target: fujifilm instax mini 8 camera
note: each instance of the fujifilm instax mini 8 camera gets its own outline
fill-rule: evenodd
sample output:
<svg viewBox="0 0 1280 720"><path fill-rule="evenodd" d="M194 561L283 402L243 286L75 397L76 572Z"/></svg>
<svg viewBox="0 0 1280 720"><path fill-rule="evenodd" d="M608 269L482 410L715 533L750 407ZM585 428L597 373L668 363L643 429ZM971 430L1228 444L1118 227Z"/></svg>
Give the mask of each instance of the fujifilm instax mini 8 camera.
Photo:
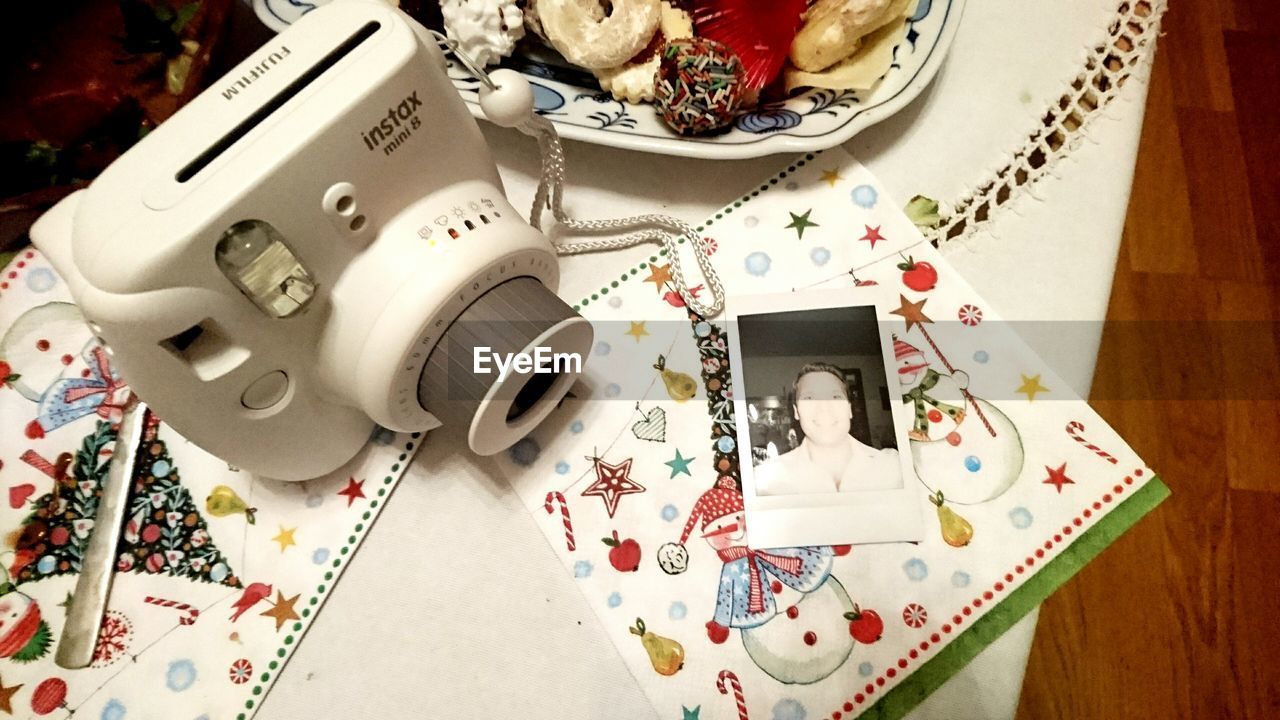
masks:
<svg viewBox="0 0 1280 720"><path fill-rule="evenodd" d="M592 327L554 294L559 270L551 243L511 207L480 131L445 73L446 59L429 32L396 9L374 0L341 0L304 16L136 144L88 187L55 206L32 229L32 238L61 273L91 328L111 350L119 371L143 400L185 437L234 465L270 478L297 480L323 475L350 460L378 425L398 431L426 431L445 423L463 423L471 450L488 455L508 447L544 419L570 388L592 343ZM577 356L578 364L519 366L503 375L474 373L473 352L480 349L497 356Z"/></svg>

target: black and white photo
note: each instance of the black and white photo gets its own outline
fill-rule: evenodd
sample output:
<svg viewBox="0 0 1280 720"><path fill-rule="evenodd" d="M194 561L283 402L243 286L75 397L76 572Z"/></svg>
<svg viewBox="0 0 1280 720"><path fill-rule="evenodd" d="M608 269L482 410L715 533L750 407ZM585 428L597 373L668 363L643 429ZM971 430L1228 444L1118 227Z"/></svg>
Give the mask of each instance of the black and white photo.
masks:
<svg viewBox="0 0 1280 720"><path fill-rule="evenodd" d="M735 404L740 448L751 457L740 459L752 546L771 547L807 544L877 542L919 539L920 515L910 454L902 454L911 420L895 403L884 403L893 381L891 320L883 316L871 288L732 298L730 312L737 331L731 337L731 359L735 372Z"/></svg>
<svg viewBox="0 0 1280 720"><path fill-rule="evenodd" d="M859 491L901 488L902 480L895 443L878 448L867 434L865 396L854 389L861 381L856 379L852 387L845 370L827 361L780 356L780 360L797 367L788 397L789 412L781 413L782 421L790 425L784 443L785 450L767 444L758 456L753 445L755 489L761 495ZM748 416L758 415L756 399L748 397ZM871 328L875 326L873 309L858 308L869 312ZM855 415L863 420L855 433ZM877 378L882 384L884 375L881 370Z"/></svg>

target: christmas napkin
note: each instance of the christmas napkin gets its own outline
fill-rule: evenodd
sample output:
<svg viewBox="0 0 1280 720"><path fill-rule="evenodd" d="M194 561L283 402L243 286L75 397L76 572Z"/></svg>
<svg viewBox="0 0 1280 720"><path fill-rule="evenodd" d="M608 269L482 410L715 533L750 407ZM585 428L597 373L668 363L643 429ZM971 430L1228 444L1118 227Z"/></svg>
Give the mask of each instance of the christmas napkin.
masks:
<svg viewBox="0 0 1280 720"><path fill-rule="evenodd" d="M246 718L252 715L309 625L419 444L416 437L377 431L360 455L328 477L299 484L259 480L201 451L153 416L146 425L116 560L116 576L90 668L64 671L53 660L109 466L123 405L130 391L84 323L63 283L37 250L23 250L0 275L0 488L7 490L0 517L0 710L20 717L149 718Z"/></svg>
<svg viewBox="0 0 1280 720"><path fill-rule="evenodd" d="M511 486L535 516L661 718L697 719L901 717L1166 496L1168 491L1127 445L1034 354L923 238L868 172L840 150L806 156L715 215L700 228L714 239L710 251L730 296L858 285L874 290L898 319L893 355L924 371L889 379L883 401L909 403L910 451L927 529L923 543L768 549L750 548L750 522L745 542L727 547L708 531L743 518L733 401L734 378L726 349L727 323L689 313L672 283L668 259L660 254L605 278L599 290L577 304L598 332L585 377L557 413L502 458Z"/></svg>

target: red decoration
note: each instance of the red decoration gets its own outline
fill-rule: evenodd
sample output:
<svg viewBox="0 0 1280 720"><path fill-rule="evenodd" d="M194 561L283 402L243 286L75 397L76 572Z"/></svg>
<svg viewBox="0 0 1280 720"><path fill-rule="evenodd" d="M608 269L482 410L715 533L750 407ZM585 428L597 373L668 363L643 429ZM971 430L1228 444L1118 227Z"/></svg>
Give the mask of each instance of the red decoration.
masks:
<svg viewBox="0 0 1280 720"><path fill-rule="evenodd" d="M620 539L616 530L614 530L611 537L602 539L604 543L611 548L608 554L609 563L619 572L633 572L638 570L641 558L641 548L635 539Z"/></svg>
<svg viewBox="0 0 1280 720"><path fill-rule="evenodd" d="M34 485L30 483L24 483L9 488L9 503L11 508L17 509L23 507L26 503L28 498L34 493L36 489Z"/></svg>
<svg viewBox="0 0 1280 720"><path fill-rule="evenodd" d="M51 713L61 707L65 700L67 691L67 685L65 681L56 677L50 677L39 684L34 691L31 702L33 712L38 715L45 715Z"/></svg>
<svg viewBox="0 0 1280 720"><path fill-rule="evenodd" d="M1087 441L1079 434L1086 429L1080 422L1074 420L1069 422L1066 428L1066 432L1077 442L1100 457L1114 465L1119 463L1116 457L1107 452L1098 446Z"/></svg>
<svg viewBox="0 0 1280 720"><path fill-rule="evenodd" d="M24 430L24 433L27 438L35 440L45 437L45 432L43 428L39 423L38 420L33 420L28 423Z"/></svg>
<svg viewBox="0 0 1280 720"><path fill-rule="evenodd" d="M961 307L958 312L958 318L962 324L970 327L975 326L981 323L983 318L983 314L980 308L970 304L966 304Z"/></svg>
<svg viewBox="0 0 1280 720"><path fill-rule="evenodd" d="M1056 469L1045 466L1045 468L1048 473L1048 478L1042 481L1045 484L1053 485L1060 495L1063 485L1068 484L1074 484L1074 480L1070 478L1066 475L1066 464L1065 462Z"/></svg>
<svg viewBox="0 0 1280 720"><path fill-rule="evenodd" d="M737 710L738 720L748 720L748 713L741 684L735 673L728 669L720 670L717 681L717 688L722 695L727 695L732 691Z"/></svg>
<svg viewBox="0 0 1280 720"><path fill-rule="evenodd" d="M781 72L807 6L806 0L774 0L768 3L756 0L695 0L691 13L698 36L717 41L729 47L741 59L745 73L744 81L748 88L760 89L772 82Z"/></svg>
<svg viewBox="0 0 1280 720"><path fill-rule="evenodd" d="M924 607L916 603L910 603L903 609L903 621L908 627L915 628L922 627L927 623L928 615Z"/></svg>
<svg viewBox="0 0 1280 720"><path fill-rule="evenodd" d="M128 618L117 611L109 610L105 613L98 635L92 660L92 667L99 668L109 665L124 656L128 649L133 633L132 625Z"/></svg>
<svg viewBox="0 0 1280 720"><path fill-rule="evenodd" d="M179 625L190 625L195 623L200 613L199 609L189 604L158 597L146 596L143 600L144 603L166 608L171 608L180 614L178 622Z"/></svg>
<svg viewBox="0 0 1280 720"><path fill-rule="evenodd" d="M729 635L729 628L719 624L713 620L707 622L705 626L709 640L715 644L721 644L725 642Z"/></svg>
<svg viewBox="0 0 1280 720"><path fill-rule="evenodd" d="M609 517L613 517L621 496L626 494L643 493L646 488L629 477L633 459L629 458L617 464L608 463L597 457L589 457L593 464L597 480L582 492L582 496L600 496L604 501Z"/></svg>
<svg viewBox="0 0 1280 720"><path fill-rule="evenodd" d="M938 273L931 263L924 261L916 261L909 257L906 261L897 265L898 269L903 270L902 279L904 285L916 292L926 292L935 288L938 278ZM879 233L879 225L875 230L876 239L884 239ZM872 234L868 225L868 237Z"/></svg>
<svg viewBox="0 0 1280 720"><path fill-rule="evenodd" d="M230 681L234 684L243 684L247 682L251 679L253 669L250 661L244 657L233 662L228 671Z"/></svg>
<svg viewBox="0 0 1280 720"><path fill-rule="evenodd" d="M865 232L863 236L858 240L863 241L868 241L873 250L877 241L884 241L888 239L880 233L881 226L872 227L864 224ZM904 282L907 281L907 277L904 273ZM909 288L911 283L907 282ZM926 265L927 263L922 263Z"/></svg>
<svg viewBox="0 0 1280 720"><path fill-rule="evenodd" d="M357 498L365 498L362 488L364 480L356 481L350 477L346 487L336 494L347 497L348 507L352 505Z"/></svg>
<svg viewBox="0 0 1280 720"><path fill-rule="evenodd" d="M849 630L852 637L857 641L864 644L872 644L881 638L884 627L882 620L876 611L862 608L855 604L853 612L844 613L844 618L850 621Z"/></svg>
<svg viewBox="0 0 1280 720"><path fill-rule="evenodd" d="M548 514L554 513L554 507L553 503L558 503L559 505L564 527L567 549L571 552L575 550L576 546L570 513L563 493L556 491L551 491L546 494L544 506Z"/></svg>

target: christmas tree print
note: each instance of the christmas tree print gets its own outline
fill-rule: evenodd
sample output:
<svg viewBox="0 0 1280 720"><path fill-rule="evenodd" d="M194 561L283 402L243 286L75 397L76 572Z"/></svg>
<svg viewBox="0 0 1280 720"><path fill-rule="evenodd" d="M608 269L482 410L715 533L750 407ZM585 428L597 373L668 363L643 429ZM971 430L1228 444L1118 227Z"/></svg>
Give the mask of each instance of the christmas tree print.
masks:
<svg viewBox="0 0 1280 720"><path fill-rule="evenodd" d="M160 421L148 412L144 435L137 455L130 492L126 522L117 553L117 570L161 574L237 587L242 584L212 540L206 524L184 485L163 441L156 438ZM116 439L116 427L105 421L97 421L94 432L85 438L75 457L72 476L55 477L55 490L34 502L35 509L25 520L18 540L14 576L19 584L61 574L79 572L104 482L110 469L110 450Z"/></svg>
<svg viewBox="0 0 1280 720"><path fill-rule="evenodd" d="M729 477L740 489L741 485L738 454L735 437L735 418L733 406L729 356L727 350L727 334L722 328L690 310L688 316L693 328L701 364L701 372L708 400L708 409L712 422L711 435L714 467L719 477Z"/></svg>
<svg viewBox="0 0 1280 720"><path fill-rule="evenodd" d="M21 530L15 543L15 558L10 574L18 584L54 575L79 572L82 560L93 525L101 492L100 487L108 472L109 460L101 456L114 442L116 433L108 422L98 421L93 433L85 437L72 462L73 474L66 475L64 461L50 467L55 483L53 491L34 501L35 509L22 521Z"/></svg>

